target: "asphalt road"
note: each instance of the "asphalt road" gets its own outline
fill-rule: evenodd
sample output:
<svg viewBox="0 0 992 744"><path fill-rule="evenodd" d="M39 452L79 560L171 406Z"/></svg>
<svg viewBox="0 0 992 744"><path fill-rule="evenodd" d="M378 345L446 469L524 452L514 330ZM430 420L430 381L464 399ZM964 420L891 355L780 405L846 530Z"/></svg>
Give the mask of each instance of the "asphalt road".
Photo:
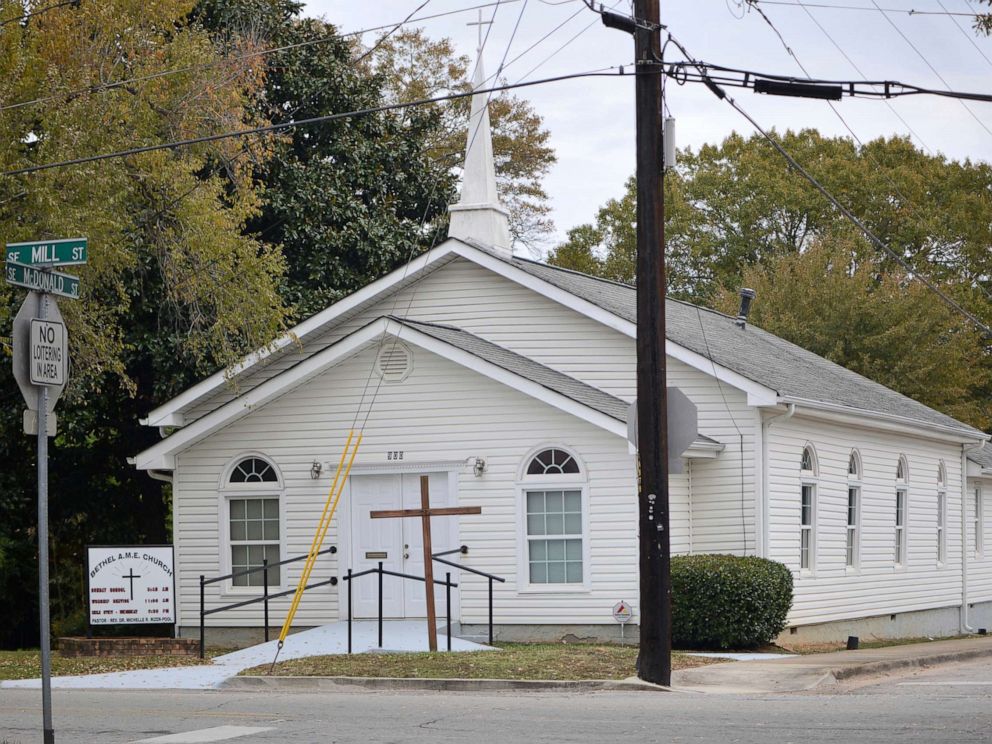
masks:
<svg viewBox="0 0 992 744"><path fill-rule="evenodd" d="M573 742L754 742L763 744L825 742L928 742L992 742L992 661L981 660L947 665L909 675L854 682L808 693L770 696L712 695L689 693L416 693L376 692L310 693L236 692L55 692L56 740L59 744L135 742L145 740L179 743L229 741L239 744L288 744L318 742L456 742L466 744ZM40 741L40 692L32 690L0 690L0 743L33 744Z"/></svg>

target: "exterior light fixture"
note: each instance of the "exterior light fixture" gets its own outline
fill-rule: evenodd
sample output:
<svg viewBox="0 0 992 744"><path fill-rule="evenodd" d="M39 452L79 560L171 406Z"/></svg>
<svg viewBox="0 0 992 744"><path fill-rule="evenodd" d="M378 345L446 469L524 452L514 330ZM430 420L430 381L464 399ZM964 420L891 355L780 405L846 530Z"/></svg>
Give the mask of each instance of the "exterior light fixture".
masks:
<svg viewBox="0 0 992 744"><path fill-rule="evenodd" d="M473 466L473 470L475 477L480 477L486 472L486 468L487 464L485 459L481 457L476 457Z"/></svg>
<svg viewBox="0 0 992 744"><path fill-rule="evenodd" d="M320 477L322 470L322 463L314 459L310 469L310 473L311 479L316 480Z"/></svg>

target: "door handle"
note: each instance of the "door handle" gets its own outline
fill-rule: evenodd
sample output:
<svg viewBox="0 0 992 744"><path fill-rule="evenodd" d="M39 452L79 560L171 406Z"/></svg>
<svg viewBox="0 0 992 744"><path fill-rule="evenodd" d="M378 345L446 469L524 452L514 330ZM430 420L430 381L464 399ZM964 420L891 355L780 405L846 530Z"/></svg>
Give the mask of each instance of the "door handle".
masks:
<svg viewBox="0 0 992 744"><path fill-rule="evenodd" d="M409 559L410 556L408 552L404 552L403 556L405 560L406 559Z"/></svg>

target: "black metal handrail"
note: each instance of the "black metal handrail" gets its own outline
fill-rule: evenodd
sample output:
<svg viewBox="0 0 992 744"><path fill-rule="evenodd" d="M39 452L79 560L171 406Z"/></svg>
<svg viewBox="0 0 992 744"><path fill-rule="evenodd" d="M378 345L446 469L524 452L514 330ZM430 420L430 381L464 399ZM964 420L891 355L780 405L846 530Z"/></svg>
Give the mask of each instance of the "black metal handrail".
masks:
<svg viewBox="0 0 992 744"><path fill-rule="evenodd" d="M477 569L459 564L440 557L457 553L462 554L467 554L469 549L467 545L463 545L458 548L437 553L432 555L433 560L459 569L477 575L487 578L488 582L488 602L489 616L488 629L489 645L491 646L494 640L493 627L493 610L494 606L493 595L493 582L497 581L501 583L505 583L506 579Z"/></svg>
<svg viewBox="0 0 992 744"><path fill-rule="evenodd" d="M269 642L269 601L296 593L296 588L273 594L269 594L268 569L308 559L309 553L270 564L264 558L262 566L240 570L228 574L207 579L204 575L200 575L200 633L199 656L203 660L205 653L205 616L254 604L260 602L264 603L263 621L264 625L264 641ZM263 574L263 595L243 600L208 610L205 609L205 586L242 576L260 572ZM330 585L336 585L338 581L337 577L332 577L328 580L307 585L304 590ZM332 545L329 549L316 552L316 556L337 553L337 548Z"/></svg>
<svg viewBox="0 0 992 744"><path fill-rule="evenodd" d="M378 647L383 648L383 576L387 575L400 578L426 582L425 577L402 573L383 568L383 562L379 561L377 567L355 573L349 568L342 580L348 583L347 602L347 625L348 653L352 654L352 624L353 620L352 597L353 579L372 574L378 574ZM447 650L451 651L451 588L459 585L451 582L451 575L449 571L444 581L433 579L434 585L442 585L446 587Z"/></svg>

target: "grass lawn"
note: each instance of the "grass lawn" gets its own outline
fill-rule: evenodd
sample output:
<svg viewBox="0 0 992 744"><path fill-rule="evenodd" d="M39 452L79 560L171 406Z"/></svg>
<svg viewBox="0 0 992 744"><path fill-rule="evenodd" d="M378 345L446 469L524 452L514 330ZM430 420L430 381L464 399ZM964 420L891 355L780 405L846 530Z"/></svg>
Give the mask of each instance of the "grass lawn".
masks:
<svg viewBox="0 0 992 744"><path fill-rule="evenodd" d="M174 656L139 656L63 658L58 651L52 651L52 676L92 674L164 667L192 666L210 662L201 662L198 657ZM38 649L12 651L0 651L0 680L36 678L41 677L40 653ZM231 649L219 649L212 652L208 648L208 658Z"/></svg>
<svg viewBox="0 0 992 744"><path fill-rule="evenodd" d="M634 675L638 647L598 644L507 644L497 644L500 650L491 652L379 653L373 652L349 655L331 655L279 662L272 673L278 676L339 676L362 677L440 678L572 680L593 679L623 679ZM673 654L673 669L682 669L712 663L712 659ZM268 664L243 671L242 675L267 675L270 668Z"/></svg>

